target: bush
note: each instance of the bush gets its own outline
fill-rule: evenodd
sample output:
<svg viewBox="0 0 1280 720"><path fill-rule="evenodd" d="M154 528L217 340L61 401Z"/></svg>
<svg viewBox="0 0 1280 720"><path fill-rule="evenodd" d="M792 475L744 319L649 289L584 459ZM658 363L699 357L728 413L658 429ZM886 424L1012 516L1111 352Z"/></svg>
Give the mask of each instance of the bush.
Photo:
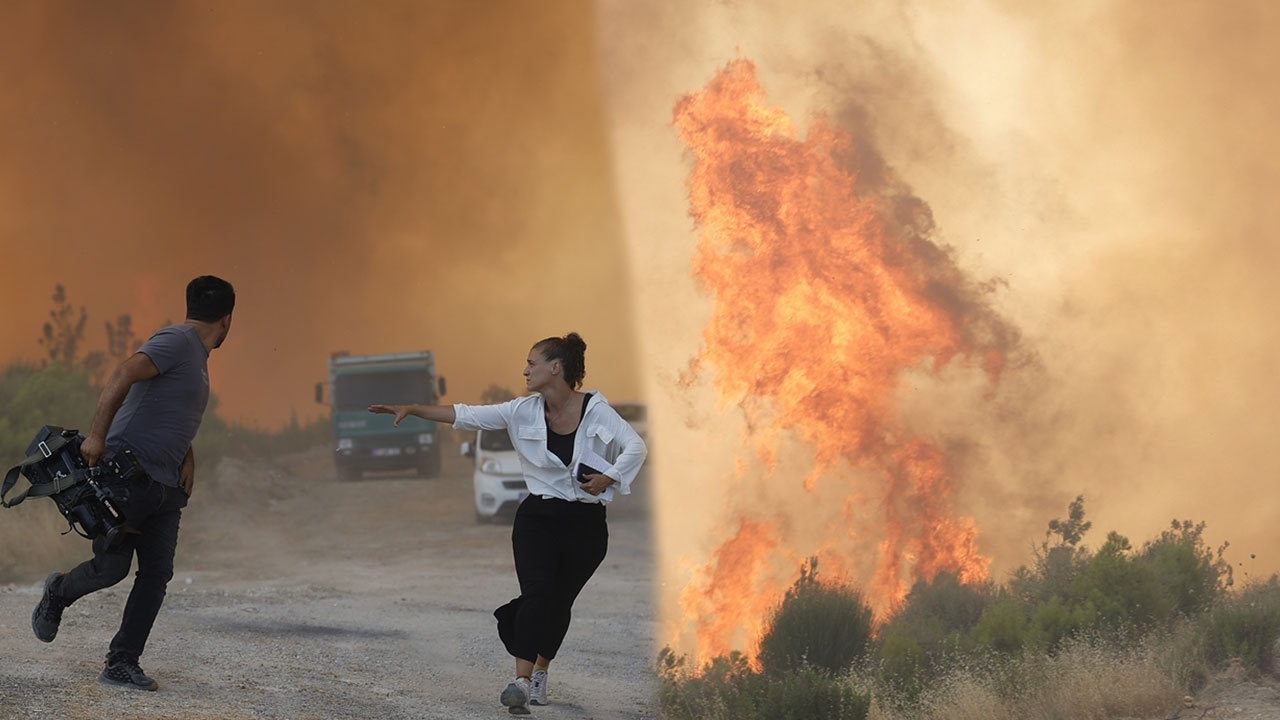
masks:
<svg viewBox="0 0 1280 720"><path fill-rule="evenodd" d="M877 658L880 684L894 687L896 693L912 696L935 679L951 660L969 653L976 645L976 628L988 607L994 603L995 592L989 584L975 587L960 584L954 575L940 572L931 582L918 581L906 596L901 611L879 630L881 640Z"/></svg>
<svg viewBox="0 0 1280 720"><path fill-rule="evenodd" d="M977 645L1004 654L1012 654L1021 651L1028 640L1029 623L1022 603L1010 594L1005 593L983 613L974 630Z"/></svg>
<svg viewBox="0 0 1280 720"><path fill-rule="evenodd" d="M1276 644L1280 637L1280 580L1273 576L1268 582L1248 587L1239 596L1222 603L1207 614L1200 624L1200 640L1203 656L1210 667L1217 669L1224 667L1229 661L1239 660L1244 666L1264 672L1271 672L1276 669Z"/></svg>
<svg viewBox="0 0 1280 720"><path fill-rule="evenodd" d="M898 705L914 702L925 688L926 669L929 663L922 645L903 628L886 629L880 636L875 678L878 689L887 697L893 697Z"/></svg>
<svg viewBox="0 0 1280 720"><path fill-rule="evenodd" d="M989 584L974 586L961 584L953 573L940 573L930 582L920 581L916 583L906 597L902 608L891 622L910 624L931 619L948 636L957 637L967 634L978 622L984 611L993 603L995 595L993 587Z"/></svg>
<svg viewBox="0 0 1280 720"><path fill-rule="evenodd" d="M857 590L846 586L823 585L817 579L817 559L810 559L808 565L801 568L801 575L771 616L761 640L759 660L766 673L776 675L809 667L834 675L848 671L857 661L866 655L872 632L872 611Z"/></svg>
<svg viewBox="0 0 1280 720"><path fill-rule="evenodd" d="M21 461L25 456L25 449L42 425L55 425L87 431L95 409L98 392L90 385L87 371L53 363L42 368L20 365L11 366L0 373L0 438L0 460L6 468Z"/></svg>
<svg viewBox="0 0 1280 720"><path fill-rule="evenodd" d="M767 718L771 720L865 720L870 706L870 695L859 692L847 679L835 678L812 667L806 667L776 675L757 673L752 670L745 656L736 652L709 662L698 675L689 672L684 658L678 658L666 647L658 659L659 693L662 716L671 720L742 720L748 718Z"/></svg>
<svg viewBox="0 0 1280 720"><path fill-rule="evenodd" d="M1078 604L1089 603L1096 611L1095 625L1112 631L1127 628L1142 630L1149 628L1169 618L1172 612L1172 602L1163 595L1152 566L1135 561L1128 553L1132 549L1129 540L1112 531L1105 542L1073 584L1072 592Z"/></svg>
<svg viewBox="0 0 1280 720"><path fill-rule="evenodd" d="M1169 530L1163 531L1159 538L1144 545L1138 559L1153 570L1162 594L1170 604L1172 612L1185 617L1208 611L1232 584L1232 567L1222 558L1227 545L1221 546L1215 553L1205 546L1202 536L1206 524L1174 520Z"/></svg>
<svg viewBox="0 0 1280 720"><path fill-rule="evenodd" d="M1046 602L1041 603L1034 608L1027 638L1029 646L1044 652L1055 653L1065 641L1096 625L1098 614L1092 602L1087 601L1080 604L1069 605L1059 597L1055 596Z"/></svg>

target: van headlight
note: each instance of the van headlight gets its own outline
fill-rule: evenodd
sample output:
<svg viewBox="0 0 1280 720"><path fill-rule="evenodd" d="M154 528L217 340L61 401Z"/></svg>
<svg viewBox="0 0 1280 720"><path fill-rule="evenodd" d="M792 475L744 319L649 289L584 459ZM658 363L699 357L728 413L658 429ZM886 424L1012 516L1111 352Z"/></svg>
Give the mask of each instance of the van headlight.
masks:
<svg viewBox="0 0 1280 720"><path fill-rule="evenodd" d="M501 463L492 459L486 459L481 466L481 472L494 475L501 473Z"/></svg>
<svg viewBox="0 0 1280 720"><path fill-rule="evenodd" d="M354 438L339 438L337 445L337 450L350 450L354 448Z"/></svg>
<svg viewBox="0 0 1280 720"><path fill-rule="evenodd" d="M418 436L418 443L421 445L430 445L433 443L434 437L431 433L423 433Z"/></svg>

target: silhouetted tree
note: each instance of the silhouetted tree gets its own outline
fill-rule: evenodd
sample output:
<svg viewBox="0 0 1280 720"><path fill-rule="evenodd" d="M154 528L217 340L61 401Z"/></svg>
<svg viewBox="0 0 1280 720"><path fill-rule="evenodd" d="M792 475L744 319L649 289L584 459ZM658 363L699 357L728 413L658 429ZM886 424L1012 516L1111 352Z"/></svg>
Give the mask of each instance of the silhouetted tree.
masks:
<svg viewBox="0 0 1280 720"><path fill-rule="evenodd" d="M140 347L140 341L136 338L132 328L131 314L125 313L118 316L114 324L110 321L105 322L105 328L107 339L107 355L109 359L124 361Z"/></svg>
<svg viewBox="0 0 1280 720"><path fill-rule="evenodd" d="M1068 516L1067 520L1054 519L1049 521L1046 537L1057 535L1060 540L1054 545L1076 547L1093 524L1084 520L1085 513L1083 502L1083 496L1077 496L1069 506Z"/></svg>
<svg viewBox="0 0 1280 720"><path fill-rule="evenodd" d="M515 398L517 396L507 388L492 382L482 393L480 400L482 404L499 404Z"/></svg>
<svg viewBox="0 0 1280 720"><path fill-rule="evenodd" d="M74 365L79 345L84 336L84 331L87 320L87 312L82 305L77 316L76 309L68 302L65 289L60 283L55 286L55 292L52 298L54 305L49 314L50 320L43 325L43 337L39 340L48 352L49 360L70 367Z"/></svg>

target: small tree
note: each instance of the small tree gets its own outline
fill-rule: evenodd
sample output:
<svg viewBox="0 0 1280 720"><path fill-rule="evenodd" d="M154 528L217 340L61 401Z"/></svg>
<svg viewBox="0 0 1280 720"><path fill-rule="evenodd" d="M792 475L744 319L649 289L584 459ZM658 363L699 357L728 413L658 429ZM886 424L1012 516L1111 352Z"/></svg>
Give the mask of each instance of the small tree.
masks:
<svg viewBox="0 0 1280 720"><path fill-rule="evenodd" d="M1054 597L1066 598L1070 593L1075 580L1088 564L1089 556L1087 549L1080 546L1084 536L1092 526L1091 522L1085 521L1085 514L1083 496L1078 496L1069 504L1067 520L1054 519L1049 522L1045 540L1039 547L1034 549L1034 569L1029 571L1019 570L1009 584L1011 588L1023 602L1032 604L1047 601Z"/></svg>
<svg viewBox="0 0 1280 720"><path fill-rule="evenodd" d="M134 336L132 327L131 316L126 313L118 316L115 323L108 321L104 324L108 348L88 353L81 363L98 385L102 384L106 374L113 370L115 366L126 359L141 346L141 341Z"/></svg>
<svg viewBox="0 0 1280 720"><path fill-rule="evenodd" d="M1058 535L1059 539L1056 546L1077 547L1084 535L1091 528L1092 523L1084 520L1085 515L1082 495L1077 497L1068 507L1068 520L1053 519L1049 522L1046 536Z"/></svg>
<svg viewBox="0 0 1280 720"><path fill-rule="evenodd" d="M105 322L105 328L107 339L107 356L109 360L122 361L126 359L140 347L140 343L133 332L131 314L125 313L118 316L114 324L110 321Z"/></svg>
<svg viewBox="0 0 1280 720"><path fill-rule="evenodd" d="M50 361L70 367L74 365L79 345L83 339L85 326L87 321L87 311L82 305L77 316L76 310L67 300L65 288L60 283L55 285L55 292L52 298L55 307L49 312L50 320L44 324L40 344L46 348Z"/></svg>
<svg viewBox="0 0 1280 720"><path fill-rule="evenodd" d="M497 404L505 402L515 398L515 394L504 386L493 383L485 388L481 395L481 404Z"/></svg>

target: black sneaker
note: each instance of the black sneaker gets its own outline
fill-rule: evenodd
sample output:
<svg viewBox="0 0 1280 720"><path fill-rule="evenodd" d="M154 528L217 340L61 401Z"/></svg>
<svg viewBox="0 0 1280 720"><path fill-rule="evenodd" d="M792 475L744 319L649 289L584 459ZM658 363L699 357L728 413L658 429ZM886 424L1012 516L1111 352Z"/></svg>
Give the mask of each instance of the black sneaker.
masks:
<svg viewBox="0 0 1280 720"><path fill-rule="evenodd" d="M61 573L56 571L48 575L44 583L42 597L32 614L32 626L34 633L39 640L47 643L53 641L57 634L64 609L66 605L62 598L51 591L51 587L54 581L60 577Z"/></svg>
<svg viewBox="0 0 1280 720"><path fill-rule="evenodd" d="M122 659L108 662L98 679L101 684L151 691L158 690L158 683L145 674L136 660Z"/></svg>

